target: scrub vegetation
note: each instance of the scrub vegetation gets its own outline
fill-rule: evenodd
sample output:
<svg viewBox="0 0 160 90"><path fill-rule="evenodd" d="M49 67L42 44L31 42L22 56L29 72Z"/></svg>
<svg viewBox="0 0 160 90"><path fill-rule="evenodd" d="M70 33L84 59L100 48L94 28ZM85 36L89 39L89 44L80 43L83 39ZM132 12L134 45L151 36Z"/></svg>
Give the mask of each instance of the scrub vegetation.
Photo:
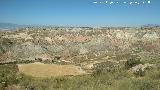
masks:
<svg viewBox="0 0 160 90"><path fill-rule="evenodd" d="M160 26L144 26L142 27L101 27L97 28L89 27L29 27L19 28L13 31L0 31L0 90L160 90Z"/></svg>

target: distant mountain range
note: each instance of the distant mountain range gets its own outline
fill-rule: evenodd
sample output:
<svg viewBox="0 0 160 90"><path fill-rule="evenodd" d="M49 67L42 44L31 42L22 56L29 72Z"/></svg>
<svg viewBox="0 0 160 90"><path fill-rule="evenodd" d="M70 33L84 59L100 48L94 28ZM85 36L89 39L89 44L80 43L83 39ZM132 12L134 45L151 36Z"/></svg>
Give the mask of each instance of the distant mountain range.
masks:
<svg viewBox="0 0 160 90"><path fill-rule="evenodd" d="M0 30L9 30L14 29L19 27L23 27L34 26L47 26L45 25L20 25L12 23L0 23ZM160 24L147 24L145 25L141 25L144 26L160 26ZM51 24L51 26L52 26L52 25Z"/></svg>
<svg viewBox="0 0 160 90"><path fill-rule="evenodd" d="M55 26L53 25L35 25L37 24L29 25L22 25L11 23L4 23L0 22L0 30L14 30L15 28L26 27L40 27L51 26Z"/></svg>
<svg viewBox="0 0 160 90"><path fill-rule="evenodd" d="M0 29L13 29L20 26L21 25L10 23L0 23Z"/></svg>
<svg viewBox="0 0 160 90"><path fill-rule="evenodd" d="M150 27L156 26L160 26L160 24L147 24L142 26L152 26Z"/></svg>

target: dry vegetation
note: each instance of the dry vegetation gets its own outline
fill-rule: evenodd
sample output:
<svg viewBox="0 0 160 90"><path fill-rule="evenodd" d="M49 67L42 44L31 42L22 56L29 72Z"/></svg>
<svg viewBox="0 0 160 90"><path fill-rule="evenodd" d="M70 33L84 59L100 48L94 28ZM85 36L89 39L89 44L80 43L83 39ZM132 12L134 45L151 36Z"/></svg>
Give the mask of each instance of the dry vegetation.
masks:
<svg viewBox="0 0 160 90"><path fill-rule="evenodd" d="M75 27L77 28L70 27L66 28L62 27L34 27L20 28L15 31L0 31L0 36L0 87L3 90L69 90L160 90L160 26L145 26L143 27L102 27L98 28L86 27Z"/></svg>
<svg viewBox="0 0 160 90"><path fill-rule="evenodd" d="M81 75L86 73L80 68L82 67L71 65L62 65L50 64L36 63L32 63L30 64L18 64L19 72L22 73L27 74L25 75L30 75L34 77L49 77L60 76L71 75L75 76L73 75Z"/></svg>

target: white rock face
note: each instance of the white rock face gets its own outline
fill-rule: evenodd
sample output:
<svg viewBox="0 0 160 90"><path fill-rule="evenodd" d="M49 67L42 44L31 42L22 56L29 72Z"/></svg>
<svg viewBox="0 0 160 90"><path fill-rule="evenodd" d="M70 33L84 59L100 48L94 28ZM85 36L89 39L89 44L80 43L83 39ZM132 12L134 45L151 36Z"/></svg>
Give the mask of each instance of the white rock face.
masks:
<svg viewBox="0 0 160 90"><path fill-rule="evenodd" d="M52 39L50 37L46 37L44 38L47 42L52 43Z"/></svg>
<svg viewBox="0 0 160 90"><path fill-rule="evenodd" d="M87 49L82 47L83 48L80 48L79 52L80 54L84 54L88 53L88 50Z"/></svg>
<svg viewBox="0 0 160 90"><path fill-rule="evenodd" d="M140 64L134 67L132 67L132 71L135 72L141 71L139 70L145 71L145 69L149 67L153 67L154 64L151 64L147 63L143 65L141 64Z"/></svg>
<svg viewBox="0 0 160 90"><path fill-rule="evenodd" d="M28 40L29 39L33 39L31 36L26 33L19 33L15 35L7 35L3 37L5 38L9 38L22 39Z"/></svg>
<svg viewBox="0 0 160 90"><path fill-rule="evenodd" d="M118 33L117 31L116 37L120 39L132 39L135 35L135 33L129 33L121 31L119 31Z"/></svg>
<svg viewBox="0 0 160 90"><path fill-rule="evenodd" d="M143 37L143 39L150 40L154 40L159 39L158 35L154 32L152 33L146 33Z"/></svg>

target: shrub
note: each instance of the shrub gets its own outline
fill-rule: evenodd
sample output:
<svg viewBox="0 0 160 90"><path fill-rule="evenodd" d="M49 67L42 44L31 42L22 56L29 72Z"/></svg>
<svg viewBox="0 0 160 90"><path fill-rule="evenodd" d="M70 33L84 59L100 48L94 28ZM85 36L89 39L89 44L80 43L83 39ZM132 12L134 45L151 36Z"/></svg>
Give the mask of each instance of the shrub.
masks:
<svg viewBox="0 0 160 90"><path fill-rule="evenodd" d="M145 79L139 80L140 79L132 80L132 86L133 86L135 90L159 90L159 82L157 81L155 81L151 79L147 79L143 78Z"/></svg>
<svg viewBox="0 0 160 90"><path fill-rule="evenodd" d="M17 84L18 82L18 80L16 78L16 74L18 71L18 67L14 64L9 64L7 65L0 65L0 87L2 88L3 87L7 87L8 85Z"/></svg>
<svg viewBox="0 0 160 90"><path fill-rule="evenodd" d="M108 62L101 62L103 63L94 64L93 69L92 67L93 71L93 75L98 75L105 74L105 73L114 71L115 67L114 69L114 63Z"/></svg>
<svg viewBox="0 0 160 90"><path fill-rule="evenodd" d="M125 64L125 67L128 69L133 67L139 64L143 64L142 63L139 59L137 60L133 58L129 59L128 59Z"/></svg>

